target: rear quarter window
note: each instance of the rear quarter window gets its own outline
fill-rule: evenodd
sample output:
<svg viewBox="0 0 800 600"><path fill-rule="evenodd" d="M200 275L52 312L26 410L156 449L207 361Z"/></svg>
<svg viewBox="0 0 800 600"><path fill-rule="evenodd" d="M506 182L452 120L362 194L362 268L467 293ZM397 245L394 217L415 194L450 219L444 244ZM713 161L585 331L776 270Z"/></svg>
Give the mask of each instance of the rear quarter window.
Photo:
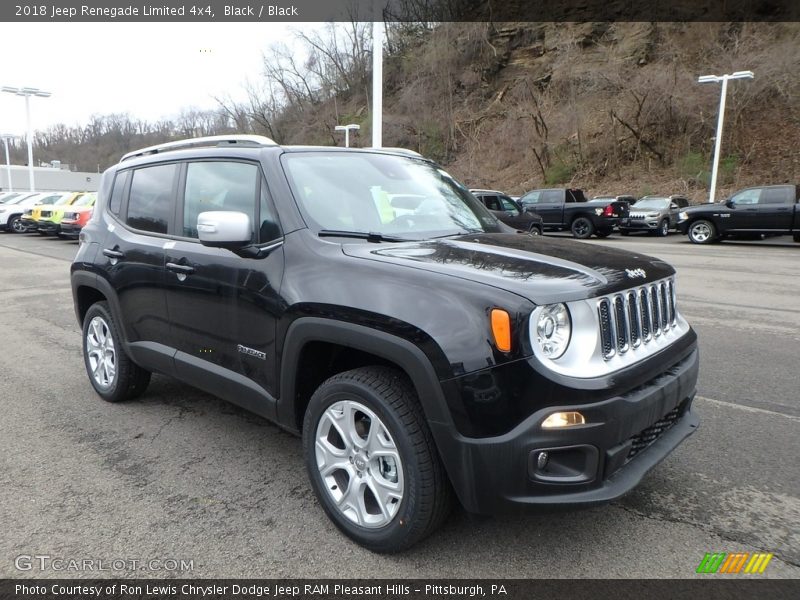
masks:
<svg viewBox="0 0 800 600"><path fill-rule="evenodd" d="M174 211L173 196L173 189L177 167L174 163L140 168L133 171L126 218L126 223L131 227L139 230L167 234L170 217Z"/></svg>

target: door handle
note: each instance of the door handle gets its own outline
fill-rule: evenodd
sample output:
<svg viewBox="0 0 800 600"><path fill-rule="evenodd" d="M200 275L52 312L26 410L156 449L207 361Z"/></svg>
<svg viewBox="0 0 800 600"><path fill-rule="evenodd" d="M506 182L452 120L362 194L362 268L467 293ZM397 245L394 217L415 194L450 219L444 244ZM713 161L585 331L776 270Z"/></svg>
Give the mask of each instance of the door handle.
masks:
<svg viewBox="0 0 800 600"><path fill-rule="evenodd" d="M106 257L114 259L120 259L124 257L124 252L115 249L111 249L105 248L102 252Z"/></svg>
<svg viewBox="0 0 800 600"><path fill-rule="evenodd" d="M175 263L169 262L166 264L166 268L171 271L180 274L187 275L191 274L195 272L194 268L188 265L183 265Z"/></svg>

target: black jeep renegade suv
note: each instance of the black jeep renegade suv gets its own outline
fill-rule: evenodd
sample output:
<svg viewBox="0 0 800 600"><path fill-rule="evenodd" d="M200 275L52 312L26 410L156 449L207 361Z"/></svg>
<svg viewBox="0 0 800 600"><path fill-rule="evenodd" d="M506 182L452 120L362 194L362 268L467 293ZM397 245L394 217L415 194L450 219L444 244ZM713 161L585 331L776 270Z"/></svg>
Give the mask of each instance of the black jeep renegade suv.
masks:
<svg viewBox="0 0 800 600"><path fill-rule="evenodd" d="M279 146L264 137L234 136L172 143L132 152L104 174L95 214L83 231L71 278L88 377L99 396L113 403L143 394L152 372L164 373L238 404L302 436L310 482L323 509L343 532L371 550L389 552L405 549L437 528L446 517L454 496L471 513L489 514L544 505L588 506L622 496L699 425L691 408L698 372L697 336L676 309L675 271L661 260L579 242L513 234L464 188L435 164L408 151Z"/></svg>

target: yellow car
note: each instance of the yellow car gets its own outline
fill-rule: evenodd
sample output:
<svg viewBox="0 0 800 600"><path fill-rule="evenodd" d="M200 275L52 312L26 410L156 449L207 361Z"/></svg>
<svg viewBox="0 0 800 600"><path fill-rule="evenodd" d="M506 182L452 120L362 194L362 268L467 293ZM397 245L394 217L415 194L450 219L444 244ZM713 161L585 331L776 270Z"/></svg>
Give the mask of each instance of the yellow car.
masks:
<svg viewBox="0 0 800 600"><path fill-rule="evenodd" d="M42 202L27 209L23 214L21 218L21 222L25 228L25 232L39 231L40 220L45 219L49 219L54 210L62 210L83 195L83 192L55 192L51 194L43 195ZM47 235L51 231L41 231L40 235ZM60 226L60 217L59 219L59 228Z"/></svg>
<svg viewBox="0 0 800 600"><path fill-rule="evenodd" d="M60 235L61 229L61 223L67 211L77 207L92 207L96 199L96 193L88 193L85 192L72 194L74 197L69 201L59 205L47 206L42 206L40 212L40 217L37 221L37 231L42 235L48 235L53 234Z"/></svg>

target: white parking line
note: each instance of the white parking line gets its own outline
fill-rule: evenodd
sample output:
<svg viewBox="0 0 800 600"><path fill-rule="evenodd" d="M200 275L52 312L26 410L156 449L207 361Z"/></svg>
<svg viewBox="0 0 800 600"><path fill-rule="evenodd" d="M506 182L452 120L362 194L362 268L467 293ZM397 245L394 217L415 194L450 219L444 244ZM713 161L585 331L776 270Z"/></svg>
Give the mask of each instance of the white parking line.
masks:
<svg viewBox="0 0 800 600"><path fill-rule="evenodd" d="M700 396L695 396L695 400L699 400L722 406L738 409L747 412L759 413L786 418L795 421L800 422L800 417L769 410L743 405L709 398Z"/></svg>

